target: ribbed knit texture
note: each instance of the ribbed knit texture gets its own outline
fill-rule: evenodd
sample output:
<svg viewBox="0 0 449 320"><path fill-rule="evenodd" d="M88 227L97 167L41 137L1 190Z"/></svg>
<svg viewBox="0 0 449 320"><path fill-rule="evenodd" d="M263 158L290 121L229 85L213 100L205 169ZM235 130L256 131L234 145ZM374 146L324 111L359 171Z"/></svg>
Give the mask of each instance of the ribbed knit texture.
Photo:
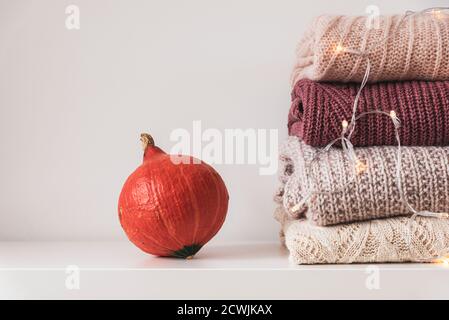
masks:
<svg viewBox="0 0 449 320"><path fill-rule="evenodd" d="M275 198L279 202L288 210L292 218L301 218L305 216L314 224L324 226L380 218L411 214L402 201L395 180L397 147L376 147L356 148L355 153L361 164L359 173L355 174L353 166L341 148L331 148L329 152L322 154L312 165L312 160L317 149L306 145L295 137L289 137L280 150L280 178L282 186ZM408 202L418 211L449 212L449 147L402 147L402 161L401 184ZM302 202L304 195L313 194L304 205L294 212L290 209Z"/></svg>
<svg viewBox="0 0 449 320"><path fill-rule="evenodd" d="M388 39L369 54L372 68L371 82L391 80L449 80L449 18L447 14L442 13L439 20L429 13L406 17L397 32L393 32L400 21L403 15L385 16L378 16L379 28L367 28L367 16L336 16L324 15L316 18L300 42L297 49L297 59L292 76L292 86L299 80L305 78L320 81L361 82L367 65L367 58L345 52L337 53L336 48L339 44L343 47L363 51L371 48L386 36L391 35Z"/></svg>
<svg viewBox="0 0 449 320"><path fill-rule="evenodd" d="M357 115L364 111L379 110L387 112L394 110L401 121L401 126L399 130L402 145L449 145L449 81L405 81L403 82L387 82L371 84L364 88L359 102ZM296 84L292 94L292 103L288 118L289 134L298 136L306 143L313 146L324 146L336 138L341 136L343 120L350 121L352 113L354 99L360 84L322 83L306 80L301 80ZM356 146L389 145L396 145L394 127L389 116L377 114L369 114L358 120L351 142Z"/></svg>
<svg viewBox="0 0 449 320"><path fill-rule="evenodd" d="M281 208L277 208L275 216L282 224L281 238L290 252L290 260L297 264L316 264L357 263L404 262L417 262L428 261L448 254L449 246L449 220L444 219L417 217L411 224L409 229L409 219L405 217L384 219L326 227L313 226L309 222L302 220L289 220ZM411 245L408 244L411 238Z"/></svg>

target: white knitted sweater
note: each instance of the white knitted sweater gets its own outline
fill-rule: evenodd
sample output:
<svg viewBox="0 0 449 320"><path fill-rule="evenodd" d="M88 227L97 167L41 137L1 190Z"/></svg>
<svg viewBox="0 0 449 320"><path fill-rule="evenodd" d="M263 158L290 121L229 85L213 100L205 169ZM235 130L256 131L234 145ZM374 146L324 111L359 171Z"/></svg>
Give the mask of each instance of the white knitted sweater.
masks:
<svg viewBox="0 0 449 320"><path fill-rule="evenodd" d="M444 219L417 217L411 224L409 229L409 218L401 217L374 220L363 222L324 227L315 226L304 220L291 220L285 213L283 207L276 209L275 217L282 224L281 237L290 252L290 259L293 263L300 264L374 263L387 262L429 262L433 259L449 254L449 220Z"/></svg>

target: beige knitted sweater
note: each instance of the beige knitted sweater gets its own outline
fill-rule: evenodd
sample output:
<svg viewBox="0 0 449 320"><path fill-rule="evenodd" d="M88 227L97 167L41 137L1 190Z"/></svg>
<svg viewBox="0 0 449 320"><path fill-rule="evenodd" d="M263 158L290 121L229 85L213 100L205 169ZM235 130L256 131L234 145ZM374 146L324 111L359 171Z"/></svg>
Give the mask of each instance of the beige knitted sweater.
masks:
<svg viewBox="0 0 449 320"><path fill-rule="evenodd" d="M281 237L289 251L291 261L297 264L317 264L356 263L403 262L422 262L441 257L449 253L449 220L445 219L417 217L411 224L409 229L409 218L401 217L377 220L326 227L313 226L307 220L290 220L281 207L276 210L275 216L282 224Z"/></svg>
<svg viewBox="0 0 449 320"><path fill-rule="evenodd" d="M348 52L338 52L342 48L347 48L365 52L371 48L369 55L372 66L371 82L391 80L449 80L449 14L442 12L436 16L430 13L408 16L400 23L403 15L385 16L379 16L377 20L367 23L367 16L360 16L356 17L323 15L315 19L313 23L300 42L297 48L297 58L292 77L292 86L300 79L305 78L322 81L361 82L367 65L367 58ZM387 35L391 36L382 42Z"/></svg>
<svg viewBox="0 0 449 320"><path fill-rule="evenodd" d="M331 148L329 152L321 154L316 162L311 162L317 149L304 144L296 137L289 137L280 149L280 172L281 188L274 198L288 210L291 218L300 218L305 216L313 223L320 226L403 215L410 215L403 202L396 184L396 165L397 147L390 146L355 148L355 152L361 164L359 173L354 175L354 168L341 148ZM449 147L402 147L402 186L409 203L418 211L425 210L436 212L449 212ZM311 195L303 205L299 205L302 201L304 196ZM356 177L351 183L351 177Z"/></svg>

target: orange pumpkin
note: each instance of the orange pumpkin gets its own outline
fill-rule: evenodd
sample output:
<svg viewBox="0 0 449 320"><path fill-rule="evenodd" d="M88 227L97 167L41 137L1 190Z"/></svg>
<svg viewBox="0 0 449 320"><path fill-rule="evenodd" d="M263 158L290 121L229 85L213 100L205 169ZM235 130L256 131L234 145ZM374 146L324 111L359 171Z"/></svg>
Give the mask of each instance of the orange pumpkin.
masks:
<svg viewBox="0 0 449 320"><path fill-rule="evenodd" d="M228 207L229 196L225 185L219 174L209 165L199 160L189 156L170 156L155 145L151 136L147 134L142 134L141 139L144 150L143 163L129 176L124 185L121 192L118 205L120 222L130 241L145 252L159 256L169 256L181 258L190 258L218 232L224 222Z"/></svg>

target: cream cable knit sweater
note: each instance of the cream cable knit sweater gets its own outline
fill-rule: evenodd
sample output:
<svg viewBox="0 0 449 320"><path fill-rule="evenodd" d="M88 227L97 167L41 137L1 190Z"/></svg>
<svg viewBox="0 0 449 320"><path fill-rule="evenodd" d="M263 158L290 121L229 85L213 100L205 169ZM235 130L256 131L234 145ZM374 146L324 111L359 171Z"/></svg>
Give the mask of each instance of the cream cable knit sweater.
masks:
<svg viewBox="0 0 449 320"><path fill-rule="evenodd" d="M299 43L297 49L297 59L292 76L292 87L299 79L306 78L320 81L361 82L366 68L367 62L365 57L346 52L338 51L342 48L346 48L364 51L376 45L388 35L392 35L388 39L370 52L369 56L372 67L371 82L391 80L449 80L449 14L443 13L436 16L430 13L406 17L400 25L402 15L386 16L379 16L377 29L374 20L371 29L366 16L353 17L324 15L316 18L308 31Z"/></svg>
<svg viewBox="0 0 449 320"><path fill-rule="evenodd" d="M430 261L445 255L449 253L449 220L443 219L417 217L413 222L410 229L408 224L409 218L402 217L383 219L326 227L313 226L307 220L290 220L285 213L283 208L279 207L274 215L282 224L281 238L290 252L290 260L297 264L321 264L399 262L417 262ZM412 229L411 240L411 245L409 246L410 233Z"/></svg>
<svg viewBox="0 0 449 320"><path fill-rule="evenodd" d="M338 148L331 148L329 152L322 154L318 160L311 164L314 154L318 149L306 145L296 137L289 137L280 150L280 173L281 187L276 197L277 201L283 203L284 208L288 209L292 218L300 218L305 216L314 224L323 226L328 225L410 214L402 202L396 183L396 165L397 147L391 146L356 148L355 152L360 162L359 173L354 181L347 183L354 174L354 167L349 162L342 149ZM438 212L449 212L449 147L402 147L402 183L403 189L410 204L418 211L423 210ZM306 194L313 194L302 206L297 206ZM294 205L298 211L291 212Z"/></svg>

